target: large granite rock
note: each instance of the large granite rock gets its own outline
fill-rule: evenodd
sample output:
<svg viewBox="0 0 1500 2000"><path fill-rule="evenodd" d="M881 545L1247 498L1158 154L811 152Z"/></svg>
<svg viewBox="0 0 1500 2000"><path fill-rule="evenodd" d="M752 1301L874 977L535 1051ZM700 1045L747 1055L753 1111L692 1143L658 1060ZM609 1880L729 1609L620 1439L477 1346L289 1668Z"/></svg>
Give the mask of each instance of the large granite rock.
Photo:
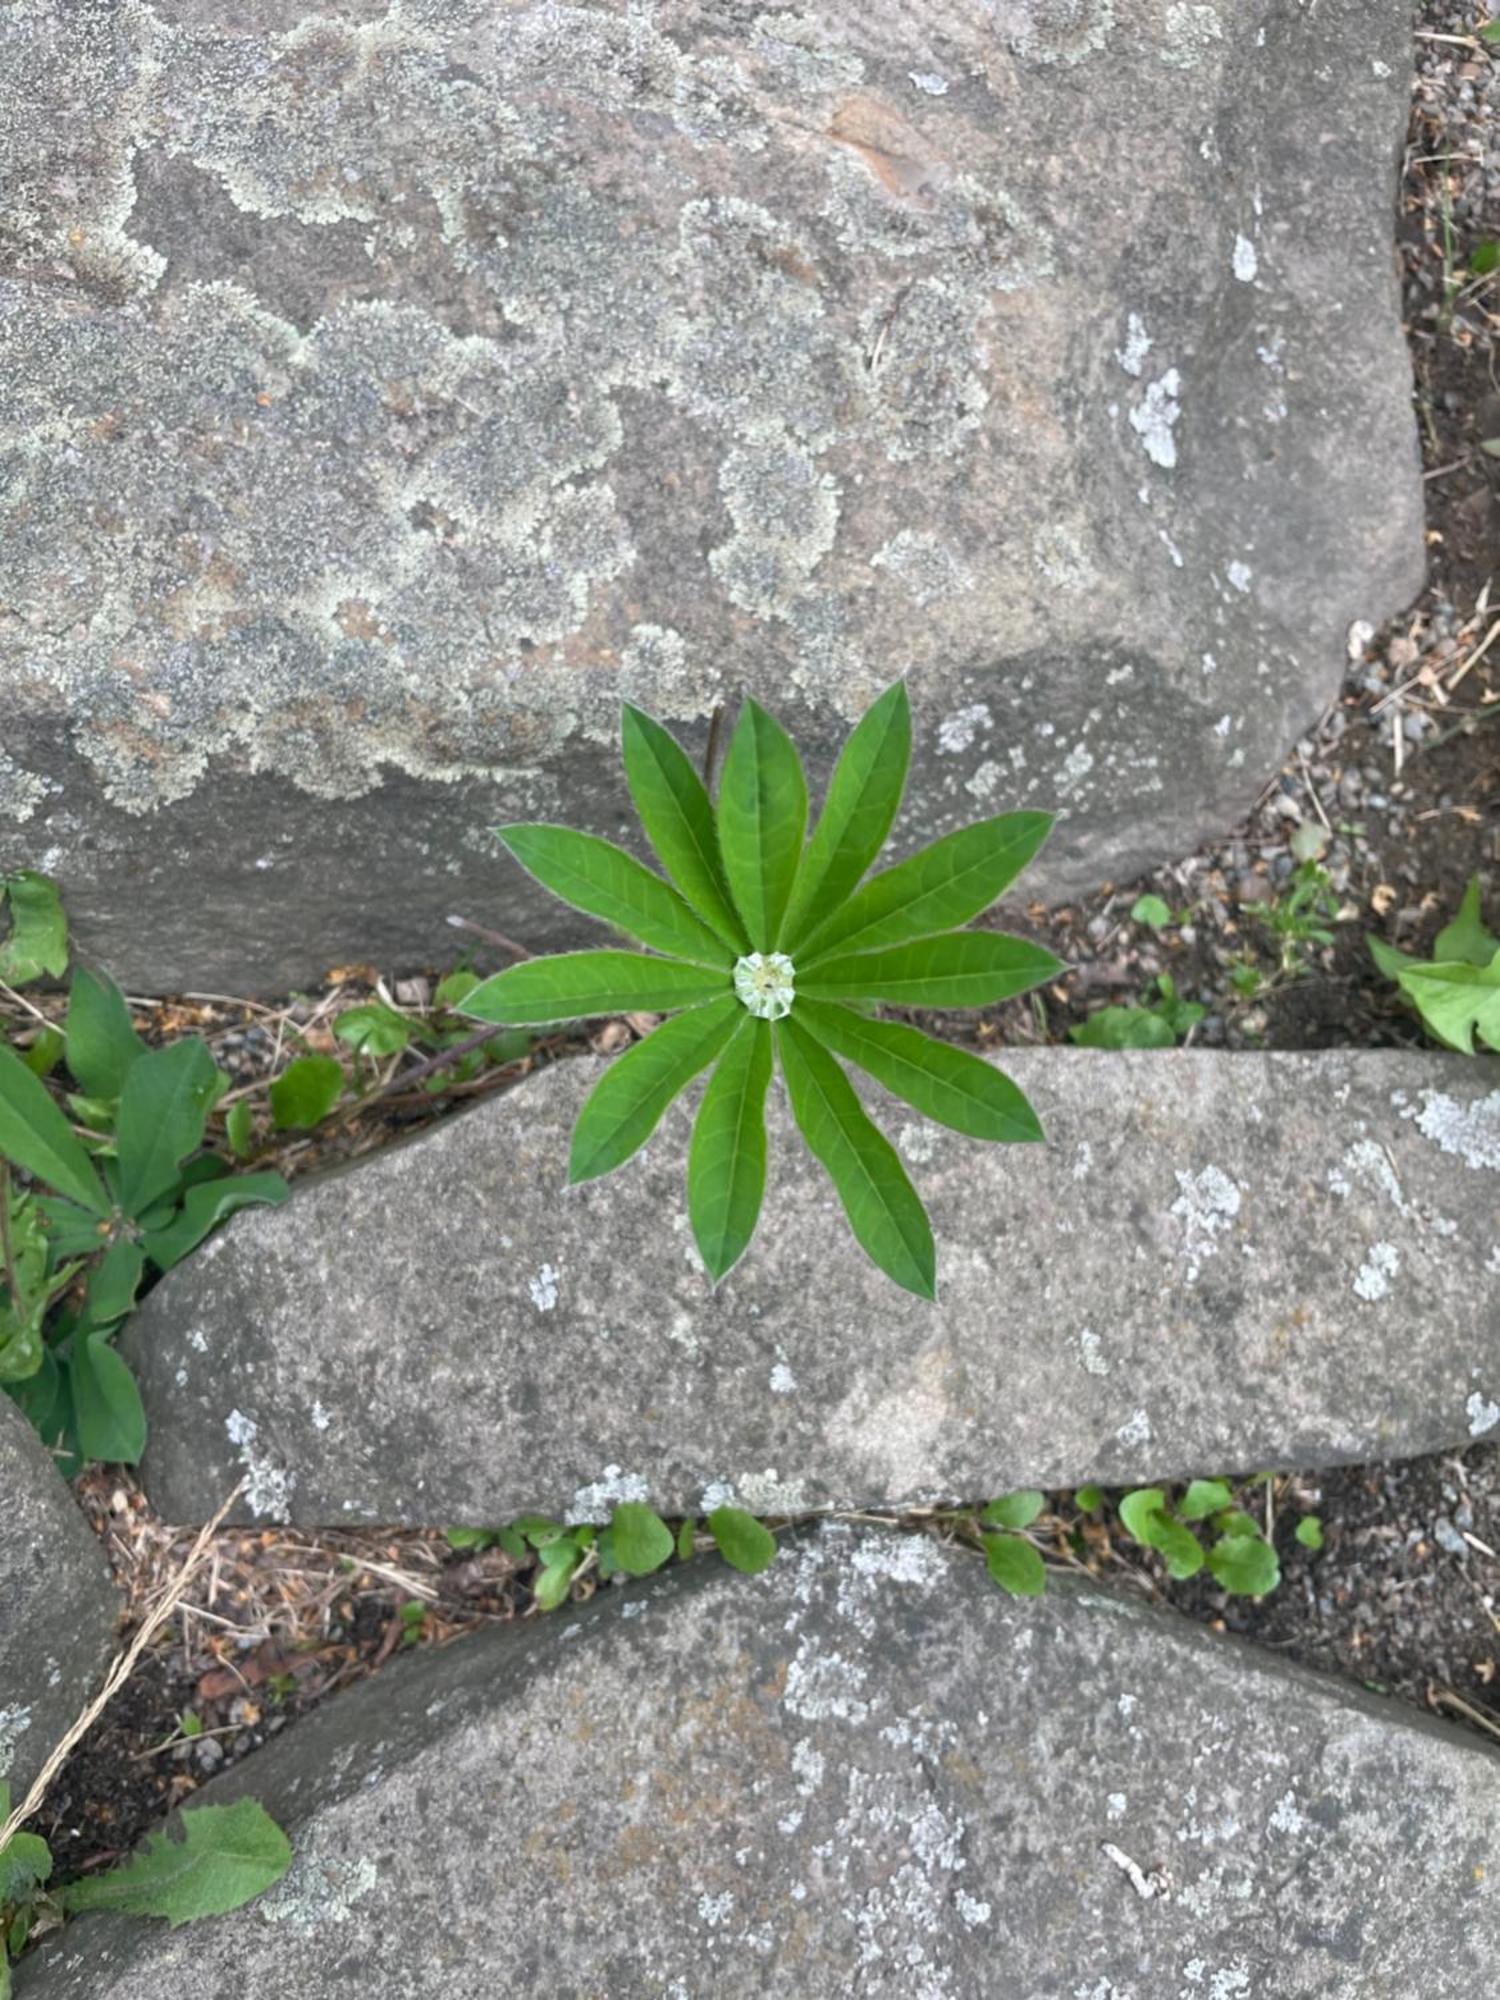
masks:
<svg viewBox="0 0 1500 2000"><path fill-rule="evenodd" d="M612 741L622 694L703 738L714 705L748 687L802 732L818 760L893 673L910 676L920 721L908 841L1010 803L1063 811L1035 886L1055 892L1130 872L1232 821L1338 683L1350 623L1398 609L1421 579L1419 486L1392 261L1393 182L1411 47L1405 0L984 0L864 0L795 12L671 0L571 8L480 0L256 0L76 6L14 0L0 77L0 714L0 870L27 863L61 876L78 936L129 982L283 990L335 961L445 958L453 908L547 946L569 921L497 854L485 829L499 818L560 817L615 831L626 809Z"/></svg>
<svg viewBox="0 0 1500 2000"><path fill-rule="evenodd" d="M691 1512L729 1494L760 1512L972 1498L1012 1488L1321 1464L1454 1446L1499 1428L1500 1094L1492 1065L1447 1055L1117 1055L1039 1048L1007 1061L1045 1120L1047 1146L989 1148L877 1104L930 1207L939 1248L939 1304L905 1295L865 1260L773 1092L771 1187L758 1241L717 1294L698 1265L683 1208L689 1108L679 1102L642 1156L612 1178L564 1193L568 1131L600 1064L578 1059L548 1069L502 1100L298 1193L284 1209L245 1212L151 1295L122 1342L141 1379L152 1428L142 1476L157 1507L172 1520L204 1519L245 1471L250 1514L331 1522L489 1524L535 1508L600 1519L623 1496Z"/></svg>
<svg viewBox="0 0 1500 2000"><path fill-rule="evenodd" d="M16 1805L53 1747L94 1692L112 1653L121 1604L105 1557L41 1442L9 1397L0 1390L0 1778L8 1783Z"/></svg>
<svg viewBox="0 0 1500 2000"><path fill-rule="evenodd" d="M582 1613L483 1635L400 1665L306 1720L201 1796L257 1795L289 1825L297 1857L288 1879L251 1908L179 1931L85 1916L20 1972L19 2000L213 2000L247 1992L297 2000L396 1990L411 2000L557 1995L579 2000L866 1996L874 2000L1468 2000L1488 1989L1500 1951L1500 1756L1455 1732L1117 1599L1068 1589L1024 1606L999 1595L974 1556L918 1539L840 1529L789 1547L761 1580L738 1579L710 1559L632 1592L603 1591Z"/></svg>

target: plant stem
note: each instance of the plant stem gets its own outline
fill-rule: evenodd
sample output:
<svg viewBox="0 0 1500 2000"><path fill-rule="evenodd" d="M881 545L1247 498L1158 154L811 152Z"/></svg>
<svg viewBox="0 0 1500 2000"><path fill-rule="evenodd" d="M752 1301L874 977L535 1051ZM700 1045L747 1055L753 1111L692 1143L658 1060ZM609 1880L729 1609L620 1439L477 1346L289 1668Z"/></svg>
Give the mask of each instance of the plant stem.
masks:
<svg viewBox="0 0 1500 2000"><path fill-rule="evenodd" d="M13 1313L19 1318L22 1310L18 1273L15 1263L10 1224L10 1171L8 1163L0 1160L0 1260L10 1298Z"/></svg>

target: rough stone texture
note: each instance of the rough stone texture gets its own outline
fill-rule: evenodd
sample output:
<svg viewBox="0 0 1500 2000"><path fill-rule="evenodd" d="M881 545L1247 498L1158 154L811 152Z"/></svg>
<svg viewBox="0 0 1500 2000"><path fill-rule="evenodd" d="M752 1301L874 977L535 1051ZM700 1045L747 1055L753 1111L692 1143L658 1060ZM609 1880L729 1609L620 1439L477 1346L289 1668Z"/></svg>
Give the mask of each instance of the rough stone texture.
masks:
<svg viewBox="0 0 1500 2000"><path fill-rule="evenodd" d="M641 1590L601 1593L582 1614L484 1635L397 1668L314 1715L201 1796L258 1795L291 1826L294 1872L255 1907L180 1932L85 1917L21 1976L20 2000L201 2000L250 1991L308 2000L390 1987L392 1965L404 1996L566 1995L575 2000L761 1995L892 2000L1459 2000L1487 1990L1500 1949L1500 1757L1453 1732L1147 1610L1071 1589L1024 1606L1001 1597L975 1557L915 1538L827 1529L785 1552L762 1580L738 1579L710 1559ZM1166 1895L1139 1895L1125 1863L1166 1876Z"/></svg>
<svg viewBox="0 0 1500 2000"><path fill-rule="evenodd" d="M747 686L787 716L819 762L881 684L907 673L921 718L908 841L1009 803L1060 807L1066 817L1034 881L1060 892L1183 850L1235 817L1338 682L1349 622L1397 609L1421 578L1419 483L1391 255L1394 165L1407 99L1410 12L1403 0L866 0L797 13L685 0L572 8L478 0L244 0L237 6L13 0L0 85L0 443L6 559L0 615L0 860L60 874L79 937L129 982L280 990L349 957L428 962L447 953L452 908L550 945L569 921L496 855L484 829L499 817L568 817L613 832L626 810L612 742L619 696L639 698L701 743L713 706Z"/></svg>
<svg viewBox="0 0 1500 2000"><path fill-rule="evenodd" d="M168 1519L205 1519L247 1470L251 1512L303 1520L486 1524L538 1507L598 1519L621 1497L691 1512L730 1494L759 1511L977 1498L1011 1488L1318 1464L1427 1451L1497 1432L1500 1379L1494 1336L1500 1292L1500 1095L1493 1066L1450 1055L1117 1055L1039 1048L1008 1062L1047 1124L1047 1147L990 1148L929 1125L889 1101L871 1106L910 1162L938 1236L940 1303L905 1295L865 1261L775 1093L771 1182L760 1237L717 1294L698 1266L683 1210L689 1107L679 1102L638 1160L611 1178L564 1193L568 1130L598 1062L560 1063L498 1102L297 1194L286 1208L246 1213L152 1294L123 1339L152 1417L145 1486Z"/></svg>
<svg viewBox="0 0 1500 2000"><path fill-rule="evenodd" d="M9 1397L0 1391L0 1777L10 1784L14 1804L93 1691L112 1653L120 1605L104 1554L42 1445Z"/></svg>

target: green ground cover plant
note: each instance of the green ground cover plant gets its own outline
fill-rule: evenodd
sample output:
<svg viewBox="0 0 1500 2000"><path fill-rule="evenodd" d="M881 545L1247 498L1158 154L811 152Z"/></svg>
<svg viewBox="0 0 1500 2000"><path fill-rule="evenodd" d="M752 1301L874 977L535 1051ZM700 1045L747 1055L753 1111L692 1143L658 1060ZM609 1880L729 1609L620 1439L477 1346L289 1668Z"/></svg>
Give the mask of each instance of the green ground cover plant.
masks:
<svg viewBox="0 0 1500 2000"><path fill-rule="evenodd" d="M1366 941L1379 969L1396 983L1434 1039L1465 1054L1475 1054L1475 1038L1491 1050L1500 1051L1500 942L1481 920L1481 881L1476 874L1469 882L1454 918L1436 935L1431 959L1418 959L1371 934Z"/></svg>
<svg viewBox="0 0 1500 2000"><path fill-rule="evenodd" d="M521 1027L644 1010L670 1017L607 1070L580 1112L571 1143L569 1182L580 1183L618 1169L647 1141L670 1102L705 1070L713 1071L697 1113L688 1158L688 1209L698 1251L713 1281L721 1282L750 1244L760 1213L766 1173L765 1103L774 1065L779 1068L801 1136L830 1176L856 1240L879 1268L916 1296L935 1297L936 1253L928 1216L894 1148L868 1117L842 1064L850 1062L925 1115L972 1137L998 1142L1037 1141L1042 1128L1019 1087L981 1058L874 1014L877 1007L982 1007L1026 991L1062 970L1050 952L1017 937L962 928L997 900L1041 846L1053 822L1046 812L1007 813L961 829L866 879L897 814L908 770L912 725L905 686L897 682L874 703L843 747L810 839L806 777L793 741L763 707L746 699L727 750L716 803L678 743L652 718L627 704L621 725L625 775L644 830L665 877L610 842L559 825L515 824L495 830L510 854L555 896L647 947L645 951L590 950L525 961L474 987L460 1006L474 1020Z"/></svg>

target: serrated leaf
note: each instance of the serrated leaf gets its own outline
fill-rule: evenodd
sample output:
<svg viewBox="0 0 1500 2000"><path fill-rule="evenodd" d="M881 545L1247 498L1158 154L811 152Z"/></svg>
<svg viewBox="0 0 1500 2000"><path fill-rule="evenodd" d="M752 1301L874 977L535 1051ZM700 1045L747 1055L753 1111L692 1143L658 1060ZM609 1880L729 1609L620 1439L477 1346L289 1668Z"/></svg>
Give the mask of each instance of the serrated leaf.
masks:
<svg viewBox="0 0 1500 2000"><path fill-rule="evenodd" d="M745 699L724 761L717 806L719 848L733 900L754 949L765 952L775 948L802 852L807 812L806 782L796 748L783 728L754 699Z"/></svg>
<svg viewBox="0 0 1500 2000"><path fill-rule="evenodd" d="M207 1116L221 1088L220 1075L204 1042L194 1036L144 1054L131 1065L122 1084L116 1128L120 1203L126 1214L136 1218L177 1185L181 1162L201 1144Z"/></svg>
<svg viewBox="0 0 1500 2000"><path fill-rule="evenodd" d="M256 1800L242 1797L229 1805L185 1807L180 1814L181 1838L157 1832L123 1865L68 1885L62 1893L67 1910L107 1909L138 1916L163 1916L175 1928L188 1921L237 1909L281 1880L290 1866L293 1854L286 1835Z"/></svg>
<svg viewBox="0 0 1500 2000"><path fill-rule="evenodd" d="M1030 1526L1042 1512L1045 1504L1044 1494L1032 1489L1022 1489L1000 1497L990 1502L979 1515L980 1525L1017 1530Z"/></svg>
<svg viewBox="0 0 1500 2000"><path fill-rule="evenodd" d="M79 969L71 982L65 1025L65 1051L68 1070L82 1093L92 1099L111 1103L120 1097L126 1076L136 1060L146 1052L146 1045L135 1032L125 999L113 980Z"/></svg>
<svg viewBox="0 0 1500 2000"><path fill-rule="evenodd" d="M574 1185L609 1173L630 1158L650 1137L668 1106L719 1054L747 1016L734 995L671 1016L610 1064L583 1104L572 1132L568 1181Z"/></svg>
<svg viewBox="0 0 1500 2000"><path fill-rule="evenodd" d="M1500 950L1486 967L1464 963L1419 963L1406 967L1398 977L1401 988L1415 1004L1427 1029L1441 1042L1466 1054L1472 1054L1474 1034L1492 1049L1500 1050Z"/></svg>
<svg viewBox="0 0 1500 2000"><path fill-rule="evenodd" d="M68 963L67 926L57 888L45 875L23 869L0 882L0 910L8 900L12 931L0 944L0 980L16 987L45 976L60 979Z"/></svg>
<svg viewBox="0 0 1500 2000"><path fill-rule="evenodd" d="M722 1557L734 1570L753 1575L763 1573L776 1558L777 1546L774 1536L759 1520L745 1510L731 1506L720 1506L707 1515L707 1526Z"/></svg>
<svg viewBox="0 0 1500 2000"><path fill-rule="evenodd" d="M0 1155L19 1166L38 1181L100 1216L109 1216L112 1206L83 1148L43 1084L7 1046L0 1043Z"/></svg>
<svg viewBox="0 0 1500 2000"><path fill-rule="evenodd" d="M714 811L706 789L680 745L656 720L627 703L622 710L622 748L627 783L644 832L667 873L695 911L737 956L749 950L749 939L733 905L723 865Z"/></svg>
<svg viewBox="0 0 1500 2000"><path fill-rule="evenodd" d="M689 961L728 968L736 954L696 915L678 891L629 854L609 841L561 826L545 824L515 824L494 829L500 841L524 869L562 901L624 932L652 950Z"/></svg>
<svg viewBox="0 0 1500 2000"><path fill-rule="evenodd" d="M675 1545L671 1531L653 1509L641 1502L621 1502L614 1508L610 1523L614 1562L619 1569L631 1575L646 1575L659 1568L671 1558Z"/></svg>
<svg viewBox="0 0 1500 2000"><path fill-rule="evenodd" d="M1208 1565L1219 1584L1230 1595L1263 1596L1276 1588L1280 1580L1279 1562L1274 1548L1259 1535L1237 1534L1221 1537L1208 1552Z"/></svg>
<svg viewBox="0 0 1500 2000"><path fill-rule="evenodd" d="M1432 958L1435 962L1461 961L1479 967L1489 967L1500 950L1500 941L1487 930L1481 918L1481 888L1479 875L1470 878L1454 919L1439 932L1434 942Z"/></svg>
<svg viewBox="0 0 1500 2000"><path fill-rule="evenodd" d="M404 1016L383 1002L373 1001L348 1008L334 1021L334 1035L348 1047L376 1058L396 1054L407 1047L411 1039L411 1025Z"/></svg>
<svg viewBox="0 0 1500 2000"><path fill-rule="evenodd" d="M1051 829L1052 815L1038 812L1020 812L994 817L955 831L873 877L842 908L830 914L805 941L798 969L832 955L874 950L958 928L991 906L1035 855Z"/></svg>
<svg viewBox="0 0 1500 2000"><path fill-rule="evenodd" d="M1046 1582L1045 1566L1040 1552L1028 1541L1019 1535L1001 1533L985 1535L983 1539L986 1564L990 1578L1011 1596L1037 1597L1045 1594Z"/></svg>
<svg viewBox="0 0 1500 2000"><path fill-rule="evenodd" d="M1199 1479L1189 1484L1177 1510L1182 1519L1190 1522L1207 1518L1229 1507L1232 1500L1231 1488L1222 1480L1205 1480Z"/></svg>
<svg viewBox="0 0 1500 2000"><path fill-rule="evenodd" d="M995 1142L1029 1142L1043 1139L1042 1127L1025 1095L1010 1078L974 1054L928 1036L910 1026L873 1019L833 1003L802 999L796 1011L803 1027L834 1053L856 1063L891 1093L934 1120L966 1135Z"/></svg>
<svg viewBox="0 0 1500 2000"><path fill-rule="evenodd" d="M795 1015L776 1023L777 1046L794 1117L807 1146L830 1176L855 1237L875 1264L904 1288L927 1300L935 1298L935 1250L928 1217L893 1147L869 1120L851 1084L832 1056L798 1026Z"/></svg>
<svg viewBox="0 0 1500 2000"><path fill-rule="evenodd" d="M466 997L457 1012L485 1023L532 1025L635 1012L672 1012L718 999L732 991L728 972L625 951L601 950L562 954L524 961L486 980Z"/></svg>
<svg viewBox="0 0 1500 2000"><path fill-rule="evenodd" d="M1005 934L980 931L958 931L851 956L825 959L809 972L798 968L797 993L811 999L872 999L910 1007L973 1008L1012 998L1060 972L1060 962L1040 946Z"/></svg>
<svg viewBox="0 0 1500 2000"><path fill-rule="evenodd" d="M700 1256L715 1283L721 1282L751 1242L758 1220L765 1187L767 1148L764 1107L772 1069L771 1023L746 1014L710 1079L694 1124L688 1163L689 1216Z"/></svg>
<svg viewBox="0 0 1500 2000"><path fill-rule="evenodd" d="M74 1336L69 1374L79 1448L87 1459L136 1464L145 1449L147 1426L139 1391L127 1364L109 1344L105 1333L80 1331Z"/></svg>
<svg viewBox="0 0 1500 2000"><path fill-rule="evenodd" d="M911 739L910 707L905 684L898 681L872 705L846 742L840 754L816 828L802 854L782 929L783 949L794 954L801 940L849 897L882 848L899 807L909 762Z"/></svg>
<svg viewBox="0 0 1500 2000"><path fill-rule="evenodd" d="M1108 1006L1095 1012L1084 1021L1069 1027L1070 1038L1076 1045L1111 1050L1130 1050L1171 1048L1176 1046L1177 1036L1170 1022L1151 1010L1137 1007Z"/></svg>
<svg viewBox="0 0 1500 2000"><path fill-rule="evenodd" d="M168 1270L183 1259L228 1216L249 1205L278 1205L288 1198L290 1190L278 1172L266 1172L229 1177L187 1189L179 1213L165 1227L145 1233L141 1241L146 1254L161 1270Z"/></svg>
<svg viewBox="0 0 1500 2000"><path fill-rule="evenodd" d="M270 1086L269 1097L274 1127L278 1130L305 1129L317 1125L334 1109L344 1089L344 1073L338 1061L331 1056L310 1055L296 1058Z"/></svg>

